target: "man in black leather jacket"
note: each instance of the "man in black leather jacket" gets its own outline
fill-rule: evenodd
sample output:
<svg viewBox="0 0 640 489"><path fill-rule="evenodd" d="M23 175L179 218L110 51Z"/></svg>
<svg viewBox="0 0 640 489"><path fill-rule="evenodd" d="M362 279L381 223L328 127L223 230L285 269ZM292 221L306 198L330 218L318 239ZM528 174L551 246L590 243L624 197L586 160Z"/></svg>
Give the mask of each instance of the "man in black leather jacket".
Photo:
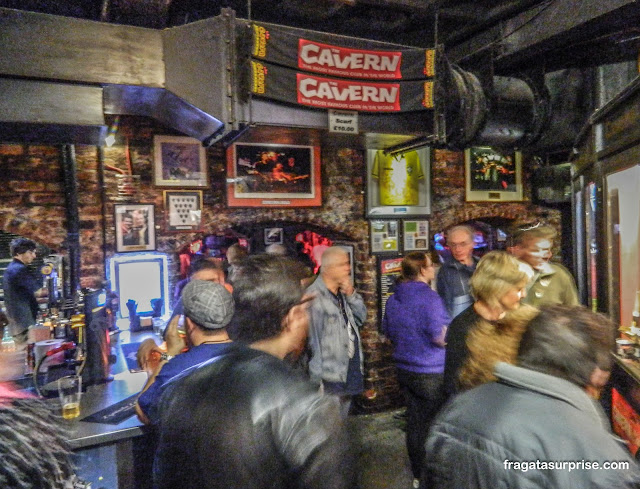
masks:
<svg viewBox="0 0 640 489"><path fill-rule="evenodd" d="M494 372L499 381L482 385L455 397L444 409L433 423L426 446L427 457L421 487L432 489L538 489L557 488L624 489L640 487L640 469L621 440L611 434L609 424L596 400L609 375L614 326L609 320L584 308L554 305L542 307L540 312L529 324L521 340L516 365L498 363Z"/></svg>
<svg viewBox="0 0 640 489"><path fill-rule="evenodd" d="M294 358L303 350L308 330L307 298L302 296L301 277L293 260L276 256L260 255L249 257L234 275L234 297L236 309L229 331L236 343L225 353L185 376L171 381L160 401L159 445L154 464L154 483L157 488L203 489L304 488L350 489L355 487L352 457L334 396L320 395L318 387L292 371L285 359Z"/></svg>

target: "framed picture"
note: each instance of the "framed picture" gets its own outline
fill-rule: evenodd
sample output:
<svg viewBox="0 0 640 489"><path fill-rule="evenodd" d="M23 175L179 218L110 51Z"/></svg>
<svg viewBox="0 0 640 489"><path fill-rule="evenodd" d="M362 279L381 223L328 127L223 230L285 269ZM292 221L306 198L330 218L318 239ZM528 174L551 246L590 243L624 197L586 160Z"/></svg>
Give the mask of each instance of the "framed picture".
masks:
<svg viewBox="0 0 640 489"><path fill-rule="evenodd" d="M521 201L523 197L521 164L522 156L521 152L510 152L498 151L488 147L472 147L465 150L466 201Z"/></svg>
<svg viewBox="0 0 640 489"><path fill-rule="evenodd" d="M170 232L191 231L199 231L201 228L202 206L202 191L197 190L189 191L175 190L163 191L166 223L166 230Z"/></svg>
<svg viewBox="0 0 640 489"><path fill-rule="evenodd" d="M312 207L321 206L320 147L255 143L235 143L227 151L227 201L229 207Z"/></svg>
<svg viewBox="0 0 640 489"><path fill-rule="evenodd" d="M156 136L154 138L154 185L162 187L208 187L207 163L205 150L200 141L190 137L172 136Z"/></svg>
<svg viewBox="0 0 640 489"><path fill-rule="evenodd" d="M398 254L400 251L399 220L370 220L371 253L385 253Z"/></svg>
<svg viewBox="0 0 640 489"><path fill-rule="evenodd" d="M346 251L349 257L350 262L351 276L351 280L355 285L355 270L354 249L354 245L338 242L334 242L332 246L336 246L340 247Z"/></svg>
<svg viewBox="0 0 640 489"><path fill-rule="evenodd" d="M379 303L378 305L379 319L378 323L380 330L382 326L382 321L384 316L386 304L389 298L393 294L398 279L401 275L401 268L402 258L386 258L378 257L377 263L378 265L378 297Z"/></svg>
<svg viewBox="0 0 640 489"><path fill-rule="evenodd" d="M382 150L367 150L367 177L366 212L367 217L372 218L425 216L431 213L431 187L430 178L431 152L430 148L422 148L417 150L401 153L387 154Z"/></svg>
<svg viewBox="0 0 640 489"><path fill-rule="evenodd" d="M429 249L429 221L425 220L403 220L403 248L404 252L417 251L425 251Z"/></svg>
<svg viewBox="0 0 640 489"><path fill-rule="evenodd" d="M264 244L268 246L272 244L283 244L283 228L264 228Z"/></svg>
<svg viewBox="0 0 640 489"><path fill-rule="evenodd" d="M116 252L127 252L155 250L156 246L155 233L155 222L154 205L150 204L115 204L116 248Z"/></svg>

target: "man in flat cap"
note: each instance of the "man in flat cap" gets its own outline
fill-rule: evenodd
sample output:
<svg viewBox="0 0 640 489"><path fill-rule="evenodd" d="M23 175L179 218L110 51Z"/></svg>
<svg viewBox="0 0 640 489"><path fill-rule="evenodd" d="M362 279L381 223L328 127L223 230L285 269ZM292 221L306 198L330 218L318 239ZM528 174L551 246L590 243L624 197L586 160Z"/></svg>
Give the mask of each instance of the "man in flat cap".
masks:
<svg viewBox="0 0 640 489"><path fill-rule="evenodd" d="M234 302L231 295L224 286L210 281L202 280L192 280L184 288L181 296L184 310L184 323L185 335L184 340L178 333L177 322L171 322L166 332L167 351L163 352L151 338L145 341L154 343L148 347L151 351L151 356L155 355L159 360L148 367L149 376L136 405L136 411L140 420L145 423L155 423L157 405L167 383L173 378L208 361L221 355L227 350L231 343L226 328L234 313Z"/></svg>
<svg viewBox="0 0 640 489"><path fill-rule="evenodd" d="M274 255L262 254L246 257L234 274L233 293L236 309L230 328L234 342L225 353L185 376L170 382L158 405L158 444L154 461L154 488L159 489L352 489L357 486L354 467L354 457L335 396L326 396L302 374L291 369L290 365L305 347L309 323L307 308L310 297L305 296L301 280L304 276L299 263L292 259Z"/></svg>

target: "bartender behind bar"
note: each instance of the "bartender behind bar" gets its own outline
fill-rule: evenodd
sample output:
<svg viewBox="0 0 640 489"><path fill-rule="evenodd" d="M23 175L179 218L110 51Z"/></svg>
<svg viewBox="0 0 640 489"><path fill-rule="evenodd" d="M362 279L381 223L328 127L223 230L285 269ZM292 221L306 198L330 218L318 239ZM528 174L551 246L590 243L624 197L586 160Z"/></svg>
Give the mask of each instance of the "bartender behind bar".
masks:
<svg viewBox="0 0 640 489"><path fill-rule="evenodd" d="M17 346L23 345L27 342L28 334L28 328L35 323L38 311L38 303L37 298L46 296L46 290L42 286L42 282L28 269L28 265L32 263L36 257L36 243L30 239L22 238L16 238L10 242L10 252L13 259L5 271L3 277L4 300L9 323L10 331Z"/></svg>

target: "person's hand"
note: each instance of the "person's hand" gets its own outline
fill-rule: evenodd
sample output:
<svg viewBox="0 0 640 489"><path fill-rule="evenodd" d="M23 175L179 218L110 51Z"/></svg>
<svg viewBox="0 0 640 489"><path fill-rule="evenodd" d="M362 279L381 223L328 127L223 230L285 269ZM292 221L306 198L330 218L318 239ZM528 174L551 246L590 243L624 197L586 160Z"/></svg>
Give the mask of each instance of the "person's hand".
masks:
<svg viewBox="0 0 640 489"><path fill-rule="evenodd" d="M176 315L176 316L172 318L167 327L165 333L165 338L167 345L167 353L172 356L178 355L184 350L187 345L186 344L185 338L178 333L178 324L180 316Z"/></svg>
<svg viewBox="0 0 640 489"><path fill-rule="evenodd" d="M140 345L136 354L136 359L140 368L148 372L152 372L156 367L163 352L152 338L146 338Z"/></svg>
<svg viewBox="0 0 640 489"><path fill-rule="evenodd" d="M349 296L354 293L354 287L352 282L351 281L350 277L347 278L340 282L339 286L339 290L346 295Z"/></svg>

